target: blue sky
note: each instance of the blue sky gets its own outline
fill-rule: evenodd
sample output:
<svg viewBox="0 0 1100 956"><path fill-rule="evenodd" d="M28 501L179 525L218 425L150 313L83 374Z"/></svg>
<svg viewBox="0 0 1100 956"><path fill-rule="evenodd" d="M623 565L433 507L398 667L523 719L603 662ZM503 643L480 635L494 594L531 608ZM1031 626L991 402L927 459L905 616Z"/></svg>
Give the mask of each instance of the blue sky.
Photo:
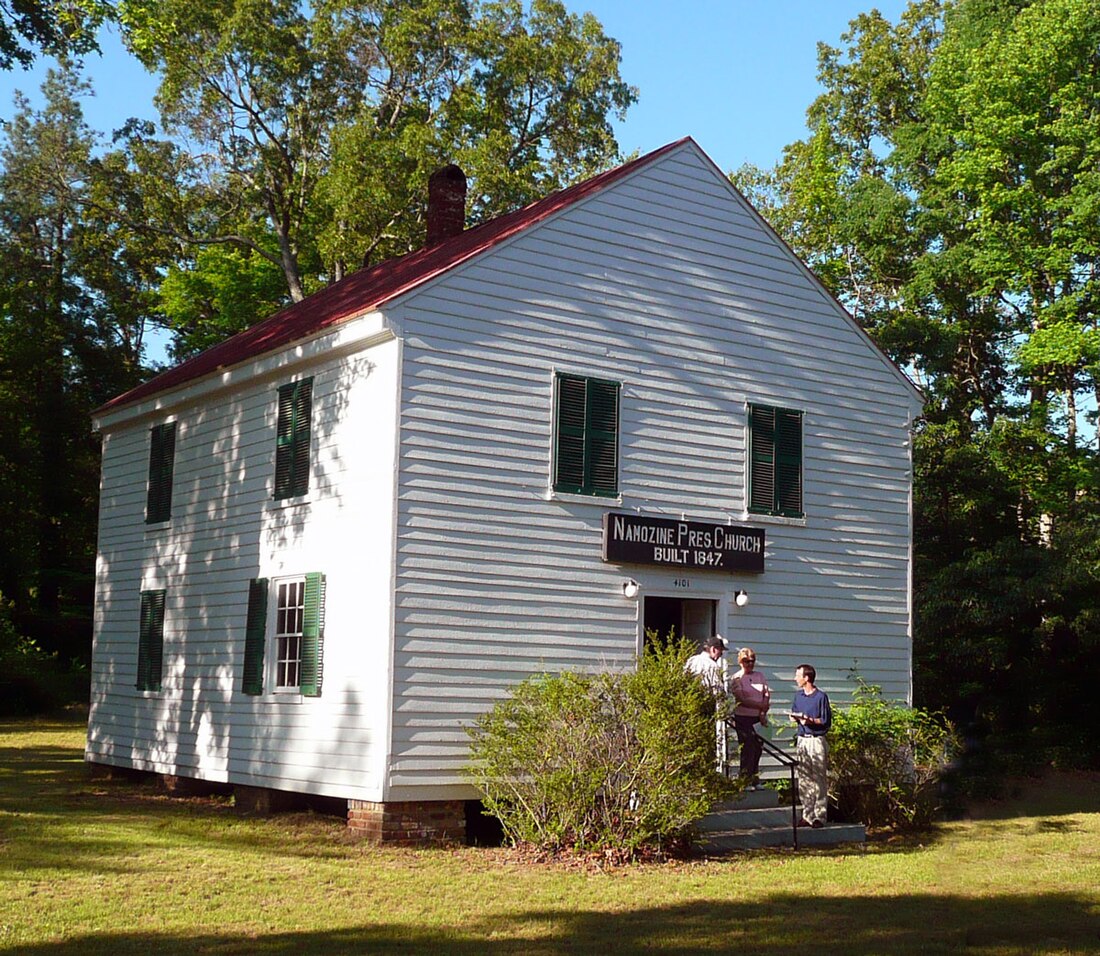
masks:
<svg viewBox="0 0 1100 956"><path fill-rule="evenodd" d="M623 152L645 152L686 135L691 135L723 170L734 169L746 161L769 167L779 160L784 145L803 136L805 110L819 90L816 81L816 42L836 43L852 17L875 6L894 22L906 5L904 0L723 0L565 0L568 7L577 12L589 10L601 20L607 33L622 42L622 77L640 90L640 99L616 131ZM155 80L124 52L115 35L103 39L103 56L90 56L85 64L97 95L84 106L90 127L108 134L132 115L155 120ZM0 117L11 117L13 89L35 94L46 64L27 74L19 70L0 75Z"/></svg>

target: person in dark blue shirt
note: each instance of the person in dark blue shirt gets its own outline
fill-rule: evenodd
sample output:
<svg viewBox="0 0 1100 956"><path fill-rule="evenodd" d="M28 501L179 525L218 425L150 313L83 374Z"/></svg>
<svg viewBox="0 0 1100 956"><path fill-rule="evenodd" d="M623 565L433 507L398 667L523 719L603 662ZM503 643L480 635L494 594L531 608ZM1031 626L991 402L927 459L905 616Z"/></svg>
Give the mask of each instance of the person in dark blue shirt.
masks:
<svg viewBox="0 0 1100 956"><path fill-rule="evenodd" d="M803 809L803 816L798 825L816 828L824 827L826 821L828 784L827 775L827 761L828 753L826 735L831 727L831 709L828 695L815 686L816 674L814 667L808 664L801 664L795 670L795 680L798 690L791 708L791 719L797 722L797 751L799 763L799 794Z"/></svg>

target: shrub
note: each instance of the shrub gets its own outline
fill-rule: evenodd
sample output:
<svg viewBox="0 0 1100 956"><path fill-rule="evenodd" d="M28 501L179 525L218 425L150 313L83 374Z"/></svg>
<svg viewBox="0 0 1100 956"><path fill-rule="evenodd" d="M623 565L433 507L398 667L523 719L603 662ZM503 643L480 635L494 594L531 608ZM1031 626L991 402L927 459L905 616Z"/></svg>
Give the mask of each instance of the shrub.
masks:
<svg viewBox="0 0 1100 956"><path fill-rule="evenodd" d="M927 825L939 808L940 780L960 748L955 727L941 715L928 713L882 697L881 689L858 678L853 703L848 709L835 711L830 739L830 785L842 813L869 825L908 829Z"/></svg>
<svg viewBox="0 0 1100 956"><path fill-rule="evenodd" d="M715 737L714 702L694 676L684 671L684 662L696 648L686 640L651 642L634 671L618 673L541 675L525 681L470 728L472 763L467 773L482 793L486 809L501 821L506 837L517 843L530 843L546 849L615 850L632 855L644 846L672 849L689 835L692 824L706 813L726 784L714 768Z"/></svg>
<svg viewBox="0 0 1100 956"><path fill-rule="evenodd" d="M79 699L86 701L88 694L88 677L86 669L75 662L67 668L60 664L57 653L46 653L32 640L20 634L11 620L10 607L0 595L0 717L30 716L58 709Z"/></svg>

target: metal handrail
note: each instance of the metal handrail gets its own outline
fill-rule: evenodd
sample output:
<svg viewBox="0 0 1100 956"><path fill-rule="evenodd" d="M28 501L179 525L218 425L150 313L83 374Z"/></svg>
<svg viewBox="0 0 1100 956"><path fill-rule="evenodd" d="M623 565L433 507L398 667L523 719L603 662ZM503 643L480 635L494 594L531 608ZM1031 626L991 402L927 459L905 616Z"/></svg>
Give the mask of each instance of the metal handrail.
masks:
<svg viewBox="0 0 1100 956"><path fill-rule="evenodd" d="M759 739L763 751L773 757L783 766L787 767L790 772L791 788L791 812L793 849L799 849L797 808L798 802L797 773L798 760L782 750L770 740L759 733L754 726L753 731ZM729 730L736 730L734 720L726 720L727 732L726 736L728 753Z"/></svg>
<svg viewBox="0 0 1100 956"><path fill-rule="evenodd" d="M789 754L784 752L770 740L757 733L764 752L775 758L780 764L787 767L790 771L791 789L791 809L793 846L795 850L799 849L797 807L798 803L797 772L798 761Z"/></svg>

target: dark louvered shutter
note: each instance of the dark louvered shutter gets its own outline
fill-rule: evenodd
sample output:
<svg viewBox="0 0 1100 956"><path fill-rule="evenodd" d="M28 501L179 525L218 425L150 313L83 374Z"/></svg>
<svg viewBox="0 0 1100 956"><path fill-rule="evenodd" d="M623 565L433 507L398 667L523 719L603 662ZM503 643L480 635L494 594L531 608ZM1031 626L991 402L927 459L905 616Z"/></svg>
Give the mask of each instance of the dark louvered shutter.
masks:
<svg viewBox="0 0 1100 956"><path fill-rule="evenodd" d="M618 491L617 478L618 432L619 411L618 407L619 387L617 383L589 380L587 384L588 392L586 489L596 494L616 495Z"/></svg>
<svg viewBox="0 0 1100 956"><path fill-rule="evenodd" d="M558 491L579 492L583 489L585 477L584 459L586 404L586 384L584 379L559 375L557 401L557 438L555 458L556 469L554 487Z"/></svg>
<svg viewBox="0 0 1100 956"><path fill-rule="evenodd" d="M776 449L776 509L782 516L801 517L803 513L802 492L802 416L800 412L780 409L776 411L775 445Z"/></svg>
<svg viewBox="0 0 1100 956"><path fill-rule="evenodd" d="M149 470L147 496L146 523L156 523L169 520L171 516L173 468L176 427L176 422L157 424L151 429Z"/></svg>
<svg viewBox="0 0 1100 956"><path fill-rule="evenodd" d="M317 697L321 695L323 671L323 656L325 581L324 575L320 573L310 573L305 576L305 589L303 615L300 683L300 690L303 696Z"/></svg>
<svg viewBox="0 0 1100 956"><path fill-rule="evenodd" d="M303 495L309 490L309 467L312 378L281 386L278 391L278 417L274 498L278 499Z"/></svg>
<svg viewBox="0 0 1100 956"><path fill-rule="evenodd" d="M618 492L619 383L558 374L554 490L562 492L615 496Z"/></svg>
<svg viewBox="0 0 1100 956"><path fill-rule="evenodd" d="M166 590L141 591L137 673L136 689L146 691L161 691L162 681L163 637Z"/></svg>
<svg viewBox="0 0 1100 956"><path fill-rule="evenodd" d="M268 599L268 581L264 578L250 580L245 640L242 691L247 695L261 695L263 690L264 656L266 637L266 622Z"/></svg>
<svg viewBox="0 0 1100 956"><path fill-rule="evenodd" d="M750 437L749 511L770 513L774 510L775 502L775 410L765 406L751 405L749 411Z"/></svg>

